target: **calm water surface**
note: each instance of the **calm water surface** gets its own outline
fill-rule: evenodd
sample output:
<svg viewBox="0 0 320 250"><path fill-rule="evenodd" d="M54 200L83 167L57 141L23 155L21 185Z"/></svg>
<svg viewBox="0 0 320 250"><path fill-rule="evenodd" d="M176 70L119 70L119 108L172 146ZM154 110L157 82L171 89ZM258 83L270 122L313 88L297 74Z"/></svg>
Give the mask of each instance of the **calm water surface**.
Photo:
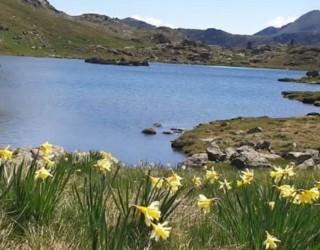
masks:
<svg viewBox="0 0 320 250"><path fill-rule="evenodd" d="M312 111L320 112L319 108L282 98L281 91L288 90L318 90L319 86L290 83L280 83L276 80L281 77L301 77L305 72L280 70L180 65L160 64L153 64L149 67L127 67L87 64L80 60L73 60L0 56L0 146L11 145L15 147L36 146L46 141L63 146L70 150L80 150L101 149L111 152L124 162L133 164L141 160L159 163L176 163L184 159L183 155L173 151L169 143L178 135L164 135L160 133L154 136L146 136L140 133L144 127L151 127L153 123L159 122L164 126L158 131L167 130L173 127L191 128L201 122L244 116L259 116L284 117L302 115Z"/></svg>

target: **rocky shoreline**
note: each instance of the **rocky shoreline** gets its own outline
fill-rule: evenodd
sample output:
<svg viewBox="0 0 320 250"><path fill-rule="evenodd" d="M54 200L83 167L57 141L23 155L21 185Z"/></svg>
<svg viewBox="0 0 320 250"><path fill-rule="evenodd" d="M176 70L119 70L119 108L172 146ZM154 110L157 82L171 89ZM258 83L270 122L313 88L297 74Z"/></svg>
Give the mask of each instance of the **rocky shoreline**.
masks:
<svg viewBox="0 0 320 250"><path fill-rule="evenodd" d="M295 78L279 78L278 81L283 82L292 82L301 83L316 84L320 84L320 76L319 71L315 70L311 71L306 72L306 76L297 79Z"/></svg>
<svg viewBox="0 0 320 250"><path fill-rule="evenodd" d="M240 169L247 168L269 168L277 161L291 161L300 169L320 169L320 156L317 131L320 129L320 119L318 114L310 114L310 116L289 118L271 118L267 117L251 118L237 118L229 120L211 122L207 124L201 124L181 136L172 142L172 147L175 149L185 153L190 157L180 164L190 168L201 168L209 163L226 163ZM260 126L253 126L255 124Z"/></svg>
<svg viewBox="0 0 320 250"><path fill-rule="evenodd" d="M305 104L312 104L315 106L320 107L320 91L283 91L282 94L283 97L286 98L299 101Z"/></svg>

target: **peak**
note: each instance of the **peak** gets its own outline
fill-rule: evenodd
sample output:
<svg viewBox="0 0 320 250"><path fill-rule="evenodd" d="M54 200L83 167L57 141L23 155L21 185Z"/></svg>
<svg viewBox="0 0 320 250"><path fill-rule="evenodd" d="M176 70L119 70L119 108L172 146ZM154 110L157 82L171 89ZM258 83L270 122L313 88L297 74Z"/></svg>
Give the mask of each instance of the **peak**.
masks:
<svg viewBox="0 0 320 250"><path fill-rule="evenodd" d="M36 8L44 8L52 10L55 12L60 12L56 10L49 2L50 1L44 0L21 0L22 2L26 4L31 5Z"/></svg>

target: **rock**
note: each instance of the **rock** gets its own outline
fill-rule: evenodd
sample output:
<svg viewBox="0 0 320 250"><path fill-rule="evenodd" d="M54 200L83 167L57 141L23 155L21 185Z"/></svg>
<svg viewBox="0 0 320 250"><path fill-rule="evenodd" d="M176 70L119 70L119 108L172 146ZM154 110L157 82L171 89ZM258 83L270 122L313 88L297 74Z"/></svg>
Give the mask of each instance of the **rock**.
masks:
<svg viewBox="0 0 320 250"><path fill-rule="evenodd" d="M313 158L311 158L303 162L297 166L295 167L302 170L310 169L314 169L315 167L315 162Z"/></svg>
<svg viewBox="0 0 320 250"><path fill-rule="evenodd" d="M153 126L158 128L162 127L162 124L160 123L154 123Z"/></svg>
<svg viewBox="0 0 320 250"><path fill-rule="evenodd" d="M312 158L313 155L311 153L305 152L288 152L286 156L289 160L290 159L297 161L298 164L302 163L307 160L311 158Z"/></svg>
<svg viewBox="0 0 320 250"><path fill-rule="evenodd" d="M169 38L163 34L161 33L156 33L158 34L154 34L151 39L152 39L153 42L157 44L171 44L171 42Z"/></svg>
<svg viewBox="0 0 320 250"><path fill-rule="evenodd" d="M208 160L217 162L221 162L225 161L226 157L226 153L225 155L220 149L218 145L214 142L212 142L208 148L207 147L206 152L208 156Z"/></svg>
<svg viewBox="0 0 320 250"><path fill-rule="evenodd" d="M315 70L310 71L306 72L306 76L309 77L319 77L319 71Z"/></svg>
<svg viewBox="0 0 320 250"><path fill-rule="evenodd" d="M142 130L143 135L144 134L151 135L155 135L156 134L156 130L153 128L146 128Z"/></svg>
<svg viewBox="0 0 320 250"><path fill-rule="evenodd" d="M201 168L206 164L208 163L208 155L205 153L198 153L200 154L195 154L190 157L189 156L185 162L182 163L187 167L196 168Z"/></svg>
<svg viewBox="0 0 320 250"><path fill-rule="evenodd" d="M271 148L271 143L268 141L264 140L260 140L260 142L259 140L255 147L256 150L270 150Z"/></svg>
<svg viewBox="0 0 320 250"><path fill-rule="evenodd" d="M182 133L188 130L184 128L171 128L171 132L172 131L175 133Z"/></svg>
<svg viewBox="0 0 320 250"><path fill-rule="evenodd" d="M263 131L264 130L260 127L254 127L252 128L251 128L247 130L247 134L254 133L258 133Z"/></svg>
<svg viewBox="0 0 320 250"><path fill-rule="evenodd" d="M270 167L272 166L265 157L258 152L254 150L254 148L247 146L243 146L239 148L237 148L237 154L231 161L231 165L236 166L237 168L252 167L250 168L265 167Z"/></svg>
<svg viewBox="0 0 320 250"><path fill-rule="evenodd" d="M163 131L162 134L168 135L172 135L174 133L171 131Z"/></svg>
<svg viewBox="0 0 320 250"><path fill-rule="evenodd" d="M240 136L245 135L245 132L242 130L238 130L236 131L231 131L230 134L235 135L242 135Z"/></svg>
<svg viewBox="0 0 320 250"><path fill-rule="evenodd" d="M231 147L227 148L224 150L224 152L226 156L226 161L231 161L237 154L237 152L235 148Z"/></svg>
<svg viewBox="0 0 320 250"><path fill-rule="evenodd" d="M296 79L292 78L286 78L288 77L284 78L279 78L278 81L283 82L296 82Z"/></svg>
<svg viewBox="0 0 320 250"><path fill-rule="evenodd" d="M246 146L244 145L249 146L255 148L256 146L257 145L253 142L248 140L243 140L245 141L241 141L238 146L241 147L242 146Z"/></svg>
<svg viewBox="0 0 320 250"><path fill-rule="evenodd" d="M6 26L0 25L0 31L9 31L9 28Z"/></svg>

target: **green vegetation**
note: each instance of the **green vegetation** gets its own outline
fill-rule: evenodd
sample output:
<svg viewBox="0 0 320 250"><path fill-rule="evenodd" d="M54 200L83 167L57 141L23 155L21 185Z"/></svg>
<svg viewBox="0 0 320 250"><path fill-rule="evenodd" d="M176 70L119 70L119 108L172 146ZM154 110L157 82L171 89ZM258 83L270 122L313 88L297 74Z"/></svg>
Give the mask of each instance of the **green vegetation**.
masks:
<svg viewBox="0 0 320 250"><path fill-rule="evenodd" d="M281 249L303 249L314 250L319 248L320 233L318 229L318 209L320 181L320 171L302 171L295 173L292 167L281 168L277 167L272 173L265 169L238 172L229 166L217 163L214 168L203 169L196 172L181 169L171 170L158 166L141 164L137 167L127 167L122 165L110 154L103 152L77 153L68 154L60 159L54 159L50 154L51 148L50 144L43 144L37 157L30 165L21 164L15 165L9 164L10 158L15 156L8 149L0 150L0 249L158 249L263 249L275 243ZM44 165L39 165L44 156L52 159Z"/></svg>
<svg viewBox="0 0 320 250"><path fill-rule="evenodd" d="M211 139L215 141L220 141L219 148L235 147L244 141L250 141L256 143L261 140L266 140L270 142L273 151L277 154L284 156L287 152L294 151L302 151L306 149L318 148L319 144L320 136L318 132L320 128L320 118L313 116L305 116L307 117L283 118L271 118L267 117L249 118L239 118L222 121L216 121L205 124L200 124L195 128L185 133L180 137L174 141L174 145L187 155L190 156L196 153L206 152L205 151L209 144L207 141ZM248 130L257 127L262 127L262 132L256 133L247 133Z"/></svg>

